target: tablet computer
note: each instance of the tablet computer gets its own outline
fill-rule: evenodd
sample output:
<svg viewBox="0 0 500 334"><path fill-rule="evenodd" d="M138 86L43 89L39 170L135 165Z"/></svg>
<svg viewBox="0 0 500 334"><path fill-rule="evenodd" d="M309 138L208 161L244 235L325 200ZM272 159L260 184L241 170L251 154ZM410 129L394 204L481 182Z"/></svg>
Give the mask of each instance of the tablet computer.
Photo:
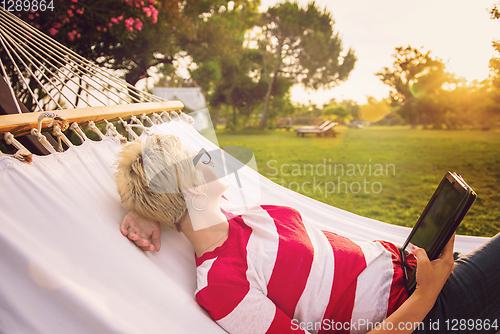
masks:
<svg viewBox="0 0 500 334"><path fill-rule="evenodd" d="M476 198L476 194L458 174L453 172L447 172L437 188L401 249L403 270L405 274L407 288L412 293L416 286L416 270L409 272L404 260L406 252L411 252L411 247L416 246L425 249L430 260L438 258L444 248L458 227L460 223Z"/></svg>

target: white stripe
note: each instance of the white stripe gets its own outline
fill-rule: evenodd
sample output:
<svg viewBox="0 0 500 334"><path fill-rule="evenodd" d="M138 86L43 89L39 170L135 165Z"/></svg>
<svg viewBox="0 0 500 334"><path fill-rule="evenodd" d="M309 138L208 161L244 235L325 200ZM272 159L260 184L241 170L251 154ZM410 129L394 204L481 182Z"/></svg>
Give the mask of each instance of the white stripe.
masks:
<svg viewBox="0 0 500 334"><path fill-rule="evenodd" d="M276 307L273 302L266 297L262 292L251 288L245 297L236 307L231 313L216 322L230 333L244 333L253 334L251 333L261 334L266 332L274 319L276 311Z"/></svg>
<svg viewBox="0 0 500 334"><path fill-rule="evenodd" d="M314 257L310 273L304 290L298 302L294 315L294 319L298 319L299 321L312 322L316 323L322 320L329 302L333 282L334 272L334 258L332 246L322 231L312 226L304 219L304 224L313 246L314 250ZM316 331L311 331L311 333L316 333Z"/></svg>
<svg viewBox="0 0 500 334"><path fill-rule="evenodd" d="M195 293L196 294L197 293L208 285L208 273L211 268L217 257L216 258L204 261L201 265L197 267L197 289Z"/></svg>
<svg viewBox="0 0 500 334"><path fill-rule="evenodd" d="M393 268L392 255L378 242L362 242L358 243L362 250L367 264L366 269L360 274L357 281L357 285L354 308L352 315L352 321L356 324L375 324L385 319L387 313L390 293L394 272ZM366 326L352 326L357 330L351 330L351 333L364 333L368 330Z"/></svg>
<svg viewBox="0 0 500 334"><path fill-rule="evenodd" d="M242 215L243 220L253 231L249 238L247 245L247 262L248 266L247 275L247 279L250 283L250 288L260 289L264 295L267 295L267 285L273 272L277 256L279 241L279 237L276 226L272 217L270 217L268 212L259 207L253 209L247 214Z"/></svg>

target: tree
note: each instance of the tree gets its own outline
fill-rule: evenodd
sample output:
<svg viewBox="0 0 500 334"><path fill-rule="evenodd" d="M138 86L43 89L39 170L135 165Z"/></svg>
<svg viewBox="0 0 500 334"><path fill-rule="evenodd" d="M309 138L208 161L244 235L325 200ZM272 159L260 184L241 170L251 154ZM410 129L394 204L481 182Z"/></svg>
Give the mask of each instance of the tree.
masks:
<svg viewBox="0 0 500 334"><path fill-rule="evenodd" d="M265 128L269 110L270 99L278 77L285 77L293 83L301 83L307 88L333 87L342 81L346 80L353 67L356 60L354 53L351 49L342 57L342 50L341 39L333 31L334 22L330 13L319 9L314 2L309 3L306 9L299 8L298 4L287 1L270 8L262 17L262 33L259 45L263 53L264 65L266 73L265 77L268 84L263 113L259 127L260 131Z"/></svg>
<svg viewBox="0 0 500 334"><path fill-rule="evenodd" d="M345 123L357 118L358 118L358 114L359 106L356 101L348 99L349 100L343 100L337 103L335 99L331 99L328 103L324 104L323 107L322 114L326 116L335 115L338 120Z"/></svg>
<svg viewBox="0 0 500 334"><path fill-rule="evenodd" d="M224 104L230 106L232 113L232 126L237 127L237 118L239 114L249 115L255 106L262 100L264 93L258 76L253 75L260 67L260 55L257 50L248 48L244 46L246 32L258 23L258 3L250 1L241 1L222 11L214 13L203 22L203 28L199 29L197 39L187 45L186 50L191 57L190 74L203 89L211 107L218 107Z"/></svg>
<svg viewBox="0 0 500 334"><path fill-rule="evenodd" d="M58 1L51 11L28 12L22 11L17 15L27 22L70 48L85 58L111 69L124 71L124 77L130 84L135 85L137 81L148 76L148 69L163 64L173 64L180 56L184 56L189 45L204 42L198 37L204 33L210 19L226 9L231 4L237 7L241 5L246 6L247 0L113 0L100 1L82 0ZM218 24L226 24L222 20Z"/></svg>
<svg viewBox="0 0 500 334"><path fill-rule="evenodd" d="M500 41L496 40L497 41L493 41L493 48L497 53L497 56L491 58L489 64L490 72L491 72L490 76L491 88L491 97L495 102L495 103L499 105L495 108L489 108L492 109L496 109L496 113L500 115L500 58L498 54L500 54ZM490 10L491 18L496 20L500 19L500 12L497 4Z"/></svg>
<svg viewBox="0 0 500 334"><path fill-rule="evenodd" d="M456 81L451 73L446 72L445 64L440 59L432 57L430 51L424 54L418 49L409 46L405 48L401 47L396 47L396 52L393 56L395 59L392 68L386 67L380 72L376 73L380 80L391 87L390 96L394 105L399 106L399 112L402 118L413 126L424 123L426 124L434 122L434 118L438 117L440 112L439 106L435 102L434 96L440 91L445 83L453 83Z"/></svg>

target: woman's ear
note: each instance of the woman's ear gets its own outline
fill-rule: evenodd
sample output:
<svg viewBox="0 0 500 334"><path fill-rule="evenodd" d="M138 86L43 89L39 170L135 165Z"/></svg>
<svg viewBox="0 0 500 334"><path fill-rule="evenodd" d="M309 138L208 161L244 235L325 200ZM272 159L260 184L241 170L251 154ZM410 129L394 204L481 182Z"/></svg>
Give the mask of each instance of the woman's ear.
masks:
<svg viewBox="0 0 500 334"><path fill-rule="evenodd" d="M186 190L189 194L193 196L195 195L199 195L203 194L202 187L200 186L195 187L187 188Z"/></svg>

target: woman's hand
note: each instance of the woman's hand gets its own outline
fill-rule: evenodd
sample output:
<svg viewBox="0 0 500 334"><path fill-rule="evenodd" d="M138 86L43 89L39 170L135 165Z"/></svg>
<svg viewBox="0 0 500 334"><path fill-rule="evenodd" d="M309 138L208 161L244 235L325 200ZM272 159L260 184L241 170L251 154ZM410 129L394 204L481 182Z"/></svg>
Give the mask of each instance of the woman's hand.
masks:
<svg viewBox="0 0 500 334"><path fill-rule="evenodd" d="M161 238L160 240L161 231L159 222L147 218L131 210L125 217L120 227L121 233L132 241L144 251L159 251L161 246Z"/></svg>
<svg viewBox="0 0 500 334"><path fill-rule="evenodd" d="M453 248L455 239L455 234L453 236L445 247L440 257L432 261L430 261L424 249L418 248L413 249L412 252L417 259L416 279L417 283L415 292L436 299L449 276L454 268Z"/></svg>

